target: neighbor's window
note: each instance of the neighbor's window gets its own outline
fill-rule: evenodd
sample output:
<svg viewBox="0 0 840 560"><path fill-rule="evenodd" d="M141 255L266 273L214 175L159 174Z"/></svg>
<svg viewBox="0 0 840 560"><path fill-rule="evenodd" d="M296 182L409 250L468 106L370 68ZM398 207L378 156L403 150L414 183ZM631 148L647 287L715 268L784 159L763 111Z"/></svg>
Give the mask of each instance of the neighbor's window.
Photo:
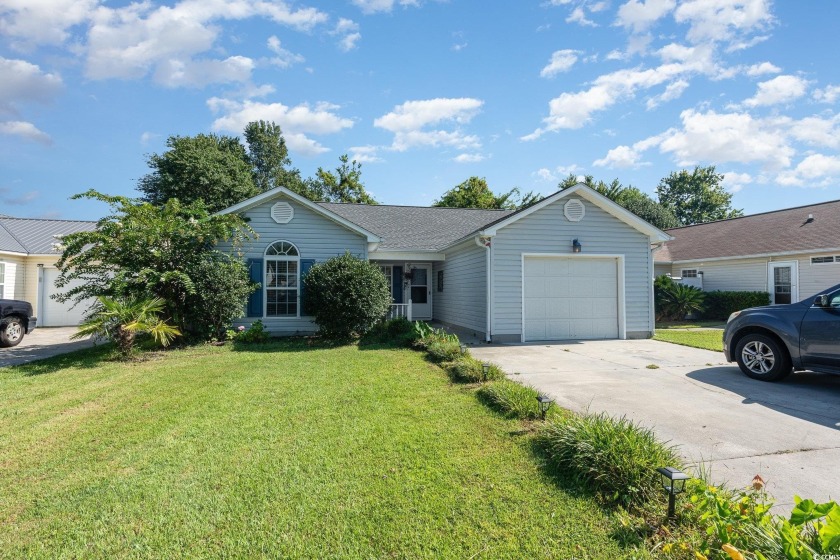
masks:
<svg viewBox="0 0 840 560"><path fill-rule="evenodd" d="M695 278L699 275L697 269L683 269L682 272L682 277L685 278Z"/></svg>
<svg viewBox="0 0 840 560"><path fill-rule="evenodd" d="M0 299L4 298L5 280L5 263L0 263Z"/></svg>
<svg viewBox="0 0 840 560"><path fill-rule="evenodd" d="M284 241L279 241L270 245L265 252L265 283L266 317L298 317L298 310L300 256L297 248L291 243Z"/></svg>
<svg viewBox="0 0 840 560"><path fill-rule="evenodd" d="M445 271L441 270L437 272L437 289L438 293L443 291L444 283L444 272Z"/></svg>
<svg viewBox="0 0 840 560"><path fill-rule="evenodd" d="M840 263L840 256L821 256L819 257L811 257L811 264L823 264L836 263Z"/></svg>

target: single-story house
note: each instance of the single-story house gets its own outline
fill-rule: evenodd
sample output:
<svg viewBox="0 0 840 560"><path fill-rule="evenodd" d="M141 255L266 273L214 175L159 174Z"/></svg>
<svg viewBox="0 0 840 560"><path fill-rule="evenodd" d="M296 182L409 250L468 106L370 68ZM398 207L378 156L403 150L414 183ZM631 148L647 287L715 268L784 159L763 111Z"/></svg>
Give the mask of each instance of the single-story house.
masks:
<svg viewBox="0 0 840 560"><path fill-rule="evenodd" d="M781 304L800 301L840 282L840 200L666 230L674 239L654 252L656 275L668 274L709 291L769 291L772 303Z"/></svg>
<svg viewBox="0 0 840 560"><path fill-rule="evenodd" d="M57 245L61 236L76 232L94 230L96 223L88 221L18 218L2 215L0 219L0 298L25 300L32 304L39 326L74 326L80 323L88 306L82 304L74 307L72 302L60 303L49 297L67 288L59 289L54 285L59 273L54 266L60 255Z"/></svg>
<svg viewBox="0 0 840 560"><path fill-rule="evenodd" d="M391 283L393 301L392 314L437 321L467 330L492 341L527 341L573 339L646 338L654 331L653 285L654 269L652 250L671 237L584 185L575 185L520 211L325 203L315 203L279 186L220 212L242 214L260 237L242 248L253 279L263 285L248 302L247 316L237 324L247 325L259 318L273 335L311 333L318 327L301 310L301 278L313 264L347 252L378 264Z"/></svg>

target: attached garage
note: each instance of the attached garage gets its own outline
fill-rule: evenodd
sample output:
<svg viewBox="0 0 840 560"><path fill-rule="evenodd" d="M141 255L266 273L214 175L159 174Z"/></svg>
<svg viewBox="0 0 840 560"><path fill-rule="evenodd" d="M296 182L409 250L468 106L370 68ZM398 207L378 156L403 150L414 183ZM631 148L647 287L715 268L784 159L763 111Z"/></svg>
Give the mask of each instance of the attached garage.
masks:
<svg viewBox="0 0 840 560"><path fill-rule="evenodd" d="M55 282L59 275L58 269L43 267L42 276L39 283L40 292L39 297L40 302L38 320L38 325L44 327L76 326L82 322L84 315L93 301L82 302L75 306L73 301L62 303L55 300L51 296L82 284L79 280L61 288L56 287Z"/></svg>
<svg viewBox="0 0 840 560"><path fill-rule="evenodd" d="M624 338L624 318L623 283L624 264L622 256L594 255L527 255L523 256L523 341L594 339L607 339Z"/></svg>

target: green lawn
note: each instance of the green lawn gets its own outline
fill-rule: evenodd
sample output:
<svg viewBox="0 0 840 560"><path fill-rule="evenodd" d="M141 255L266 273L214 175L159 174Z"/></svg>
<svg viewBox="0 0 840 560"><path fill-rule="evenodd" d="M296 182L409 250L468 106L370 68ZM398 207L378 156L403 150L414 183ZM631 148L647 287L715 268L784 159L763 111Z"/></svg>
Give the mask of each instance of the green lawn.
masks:
<svg viewBox="0 0 840 560"><path fill-rule="evenodd" d="M722 330L717 329L713 330L661 329L658 324L653 339L698 348L722 352L723 351Z"/></svg>
<svg viewBox="0 0 840 560"><path fill-rule="evenodd" d="M656 323L656 329L675 329L698 328L716 328L723 329L725 326L725 321L713 320L698 320L696 321L661 321Z"/></svg>
<svg viewBox="0 0 840 560"><path fill-rule="evenodd" d="M303 342L275 342L246 351L208 346L148 355L146 361L131 363L99 362L96 349L27 366L0 369L0 557L124 558L249 557L280 558L618 558L639 552L621 548L611 536L616 522L587 496L567 490L536 461L519 421L503 419L478 403L472 388L450 384L444 372L410 349L308 348Z"/></svg>

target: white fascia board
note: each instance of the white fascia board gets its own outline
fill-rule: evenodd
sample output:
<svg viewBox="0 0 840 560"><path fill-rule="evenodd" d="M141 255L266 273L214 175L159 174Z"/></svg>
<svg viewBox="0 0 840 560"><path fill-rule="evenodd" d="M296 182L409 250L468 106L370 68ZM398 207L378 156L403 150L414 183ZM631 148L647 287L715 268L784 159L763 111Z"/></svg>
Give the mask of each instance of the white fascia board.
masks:
<svg viewBox="0 0 840 560"><path fill-rule="evenodd" d="M559 191L545 198L541 201L525 209L513 214L499 222L481 231L482 235L495 236L498 230L507 226L532 213L573 194L578 194L608 213L649 237L652 244L675 239L658 228L650 224L594 190L581 183L579 183L569 188Z"/></svg>
<svg viewBox="0 0 840 560"><path fill-rule="evenodd" d="M28 253L22 252L6 251L0 251L0 255L8 255L18 257L25 257L32 256Z"/></svg>
<svg viewBox="0 0 840 560"><path fill-rule="evenodd" d="M419 261L445 261L445 253L433 251L398 251L378 250L373 252L369 253L369 260L375 260L379 261L394 260Z"/></svg>
<svg viewBox="0 0 840 560"><path fill-rule="evenodd" d="M675 260L667 264L678 264L699 263L723 261L739 260L755 258L768 258L781 256L786 257L796 255L810 256L819 253L823 253L840 252L840 247L831 247L829 248L820 248L790 251L743 255L720 257L712 257L682 260ZM660 261L659 264L665 264Z"/></svg>
<svg viewBox="0 0 840 560"><path fill-rule="evenodd" d="M237 204L217 212L216 215L222 215L243 212L275 197L283 195L304 206L353 231L366 237L368 242L372 243L383 241L380 237L373 233L306 198L283 187L277 187L250 198Z"/></svg>

